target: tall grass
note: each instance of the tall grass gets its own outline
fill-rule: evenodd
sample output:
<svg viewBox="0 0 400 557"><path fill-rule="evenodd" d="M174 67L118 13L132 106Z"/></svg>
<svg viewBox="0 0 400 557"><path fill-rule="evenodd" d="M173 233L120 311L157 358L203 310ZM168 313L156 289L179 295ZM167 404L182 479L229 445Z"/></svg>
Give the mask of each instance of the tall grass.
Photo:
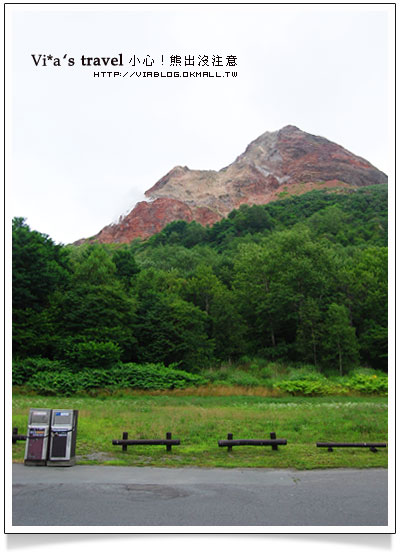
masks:
<svg viewBox="0 0 400 557"><path fill-rule="evenodd" d="M314 395L337 394L349 395L355 392L361 392L365 394L387 394L387 375L380 371L367 368L357 368L349 372L347 376L340 376L337 371L332 370L323 374L314 365L298 365L275 362L269 362L260 358L254 359L244 357L236 364L225 364L205 370L202 375L208 382L208 386L202 390L210 393L223 387L233 394L239 394L243 388L249 393L271 396L280 396L284 393L289 393L293 395Z"/></svg>
<svg viewBox="0 0 400 557"><path fill-rule="evenodd" d="M29 407L72 408L79 410L77 452L79 462L84 464L97 463L142 466L147 465L163 466L282 467L305 468L387 466L387 449L374 454L364 449L337 449L332 454L315 446L317 441L368 442L387 442L387 400L383 397L331 397L299 398L287 397L271 398L255 395L185 395L162 394L144 395L136 393L117 397L41 397L16 394L13 399L13 426L18 427L20 432L26 431ZM216 445L219 439L226 439L227 433L233 433L234 438L268 438L271 431L275 431L277 436L288 440L288 444L273 452L270 447L238 447L230 453ZM120 439L123 431L127 431L130 438L165 438L166 431L171 431L173 437L182 440L180 445L167 454L164 447L129 447L126 453L111 443L112 439ZM13 459L23 461L24 443L13 444Z"/></svg>

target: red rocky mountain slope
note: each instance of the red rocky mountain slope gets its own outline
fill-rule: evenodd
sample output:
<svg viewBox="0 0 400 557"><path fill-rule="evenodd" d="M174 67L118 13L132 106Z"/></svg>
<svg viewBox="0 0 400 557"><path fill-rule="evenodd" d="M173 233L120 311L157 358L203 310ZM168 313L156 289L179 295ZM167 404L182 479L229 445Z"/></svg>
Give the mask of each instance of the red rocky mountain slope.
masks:
<svg viewBox="0 0 400 557"><path fill-rule="evenodd" d="M387 176L368 162L325 138L309 134L294 126L287 126L278 131L266 132L250 144L245 151L230 165L218 171L191 170L185 166L176 166L144 194L150 199L139 203L116 224L108 225L89 241L104 243L127 243L136 238L146 238L160 231L167 224L175 220L197 221L204 225L212 224L229 214L229 212L243 204L266 204L286 194L299 194L310 190L331 187L351 187L387 183Z"/></svg>

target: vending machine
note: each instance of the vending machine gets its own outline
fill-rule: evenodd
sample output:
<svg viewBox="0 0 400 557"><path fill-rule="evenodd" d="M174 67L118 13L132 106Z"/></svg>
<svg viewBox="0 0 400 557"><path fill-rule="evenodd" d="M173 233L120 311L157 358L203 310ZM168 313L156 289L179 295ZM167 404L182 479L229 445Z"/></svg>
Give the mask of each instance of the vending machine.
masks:
<svg viewBox="0 0 400 557"><path fill-rule="evenodd" d="M39 466L45 466L48 455L48 445L52 410L48 409L30 409L28 420L28 426L24 460L24 465Z"/></svg>
<svg viewBox="0 0 400 557"><path fill-rule="evenodd" d="M51 426L50 431L50 446L47 466L71 466L75 464L75 454L77 430L78 410L52 410Z"/></svg>

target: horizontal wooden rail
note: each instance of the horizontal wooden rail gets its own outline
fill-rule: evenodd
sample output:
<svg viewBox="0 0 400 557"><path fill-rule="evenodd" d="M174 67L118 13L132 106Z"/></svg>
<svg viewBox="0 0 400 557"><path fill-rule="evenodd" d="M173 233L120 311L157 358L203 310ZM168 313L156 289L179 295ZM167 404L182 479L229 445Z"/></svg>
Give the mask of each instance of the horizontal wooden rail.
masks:
<svg viewBox="0 0 400 557"><path fill-rule="evenodd" d="M229 446L269 446L286 445L288 440L284 439L277 439L273 441L264 439L236 439L234 440L224 440L218 441L218 445L222 447Z"/></svg>
<svg viewBox="0 0 400 557"><path fill-rule="evenodd" d="M386 443L347 443L325 442L317 442L316 445L318 447L323 447L328 448L328 452L332 452L334 447L348 447L369 448L373 452L377 452L377 447L384 448L387 446Z"/></svg>
<svg viewBox="0 0 400 557"><path fill-rule="evenodd" d="M272 446L272 450L278 450L278 445L287 445L287 439L277 439L275 432L270 432L270 439L233 439L233 434L228 432L227 440L218 440L218 446L223 447L228 447L228 451L231 451L233 446Z"/></svg>
<svg viewBox="0 0 400 557"><path fill-rule="evenodd" d="M128 432L123 432L122 440L112 440L112 444L122 446L122 451L127 451L127 445L165 445L167 451L171 451L171 446L175 445L180 445L180 439L171 439L172 435L170 431L166 433L166 439L128 439Z"/></svg>
<svg viewBox="0 0 400 557"><path fill-rule="evenodd" d="M27 437L26 435L19 435L18 432L18 428L14 427L12 430L12 443L15 444L16 444L17 441L26 441Z"/></svg>

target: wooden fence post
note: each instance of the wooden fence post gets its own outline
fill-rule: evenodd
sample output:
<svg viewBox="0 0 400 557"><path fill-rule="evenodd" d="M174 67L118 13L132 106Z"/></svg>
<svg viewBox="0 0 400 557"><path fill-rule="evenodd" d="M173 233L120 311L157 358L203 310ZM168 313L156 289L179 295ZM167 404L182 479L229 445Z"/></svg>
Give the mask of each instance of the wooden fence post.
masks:
<svg viewBox="0 0 400 557"><path fill-rule="evenodd" d="M128 438L128 432L123 432L122 437L123 440L127 440ZM127 446L125 443L122 447L123 452L124 451L127 451Z"/></svg>

